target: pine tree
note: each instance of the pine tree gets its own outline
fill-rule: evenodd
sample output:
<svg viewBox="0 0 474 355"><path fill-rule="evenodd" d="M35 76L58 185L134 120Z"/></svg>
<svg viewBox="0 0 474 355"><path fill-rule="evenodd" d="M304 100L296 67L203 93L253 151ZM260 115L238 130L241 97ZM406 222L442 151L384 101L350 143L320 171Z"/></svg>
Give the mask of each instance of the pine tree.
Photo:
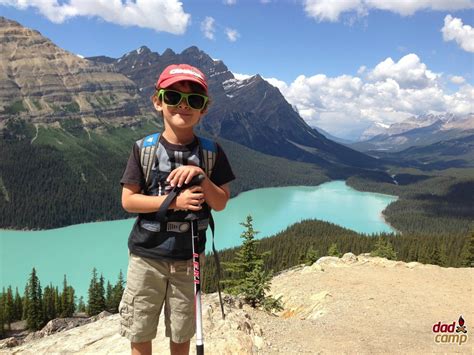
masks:
<svg viewBox="0 0 474 355"><path fill-rule="evenodd" d="M7 290L5 298L4 311L4 315L5 321L8 325L8 329L11 330L11 324L15 319L15 311L13 294L11 286L9 286Z"/></svg>
<svg viewBox="0 0 474 355"><path fill-rule="evenodd" d="M438 246L439 245L435 245L430 255L429 263L436 265L441 265L441 259L440 252Z"/></svg>
<svg viewBox="0 0 474 355"><path fill-rule="evenodd" d="M106 310L105 293L105 281L102 273L99 280L98 288L99 302L99 306L100 312Z"/></svg>
<svg viewBox="0 0 474 355"><path fill-rule="evenodd" d="M114 286L113 289L112 302L110 312L115 313L117 313L120 302L124 291L124 287L125 283L122 271L120 270L117 282Z"/></svg>
<svg viewBox="0 0 474 355"><path fill-rule="evenodd" d="M466 238L464 245L460 254L460 266L463 267L474 267L474 231L469 238Z"/></svg>
<svg viewBox="0 0 474 355"><path fill-rule="evenodd" d="M307 266L313 265L312 264L318 260L319 256L319 251L312 248L314 247L310 246L305 253L304 262Z"/></svg>
<svg viewBox="0 0 474 355"><path fill-rule="evenodd" d="M43 324L44 319L43 315L42 298L42 292L40 282L36 274L35 268L33 268L30 277L28 284L28 292L29 300L27 309L26 314L27 327L31 330L36 330L40 329Z"/></svg>
<svg viewBox="0 0 474 355"><path fill-rule="evenodd" d="M105 300L104 279L102 274L99 281L97 277L97 271L94 267L92 277L89 288L89 298L88 302L87 313L91 316L98 314L105 309Z"/></svg>
<svg viewBox="0 0 474 355"><path fill-rule="evenodd" d="M99 313L100 313L99 307L98 302L99 304L97 293L97 286L98 282L97 277L97 272L96 268L93 268L92 275L92 277L88 291L88 299L87 312L89 316L95 315Z"/></svg>
<svg viewBox="0 0 474 355"><path fill-rule="evenodd" d="M50 320L55 319L57 315L56 312L54 298L54 288L51 283L50 285L45 287L44 289L43 298L43 302L44 312L45 322L47 322Z"/></svg>
<svg viewBox="0 0 474 355"><path fill-rule="evenodd" d="M106 310L110 312L113 307L113 303L112 305L113 299L113 288L109 281L107 281L106 293L105 302L106 306Z"/></svg>
<svg viewBox="0 0 474 355"><path fill-rule="evenodd" d="M4 337L5 333L4 322L5 324L4 308L5 300L5 296L4 289L3 291L0 295L0 339Z"/></svg>
<svg viewBox="0 0 474 355"><path fill-rule="evenodd" d="M72 317L74 313L75 309L74 294L74 289L70 286L67 284L67 280L66 275L64 275L63 284L63 290L61 294L60 299L61 307L62 311L60 315L62 317Z"/></svg>
<svg viewBox="0 0 474 355"><path fill-rule="evenodd" d="M73 316L75 311L76 311L76 306L75 299L76 301L75 291L73 287L72 286L68 286L68 297L69 297L67 302L68 306L66 316L71 317Z"/></svg>
<svg viewBox="0 0 474 355"><path fill-rule="evenodd" d="M61 300L61 295L60 295L58 287L56 286L53 291L54 306L55 312L54 311L55 317L56 317L60 316L63 312L63 310Z"/></svg>
<svg viewBox="0 0 474 355"><path fill-rule="evenodd" d="M340 257L341 255L340 251L339 251L337 243L332 243L329 248L328 251L328 255L331 256Z"/></svg>
<svg viewBox="0 0 474 355"><path fill-rule="evenodd" d="M259 233L253 229L253 218L249 215L244 223L240 223L246 230L240 235L243 240L242 246L236 254L233 262L227 262L223 264L227 271L231 273L233 277L229 280L225 280L224 284L228 286L227 290L231 293L242 296L245 302L253 307L257 307L261 306L268 310L281 308L280 300L275 300L270 296L266 296L266 292L270 290L271 272L265 271L263 267L264 261L264 257L269 253L259 254L256 249L257 241L253 238Z"/></svg>
<svg viewBox="0 0 474 355"><path fill-rule="evenodd" d="M389 240L386 240L382 237L378 237L374 247L374 249L371 253L371 256L376 256L386 258L390 260L396 260L396 253L394 250L392 245Z"/></svg>
<svg viewBox="0 0 474 355"><path fill-rule="evenodd" d="M62 318L67 317L66 312L67 314L68 304L68 288L66 275L64 275L63 280L63 287L62 291L60 295L60 299L61 307L62 311L59 316Z"/></svg>
<svg viewBox="0 0 474 355"><path fill-rule="evenodd" d="M86 311L86 307L84 301L83 296L80 296L79 301L77 308L78 312L83 313L87 312Z"/></svg>
<svg viewBox="0 0 474 355"><path fill-rule="evenodd" d="M14 302L15 304L15 312L16 310L15 316L15 320L21 320L22 318L23 308L23 304L21 296L19 294L18 287L16 287L15 298Z"/></svg>
<svg viewBox="0 0 474 355"><path fill-rule="evenodd" d="M29 293L29 284L28 281L25 287L23 299L22 316L21 320L26 320L27 318L27 311L29 307L30 298Z"/></svg>

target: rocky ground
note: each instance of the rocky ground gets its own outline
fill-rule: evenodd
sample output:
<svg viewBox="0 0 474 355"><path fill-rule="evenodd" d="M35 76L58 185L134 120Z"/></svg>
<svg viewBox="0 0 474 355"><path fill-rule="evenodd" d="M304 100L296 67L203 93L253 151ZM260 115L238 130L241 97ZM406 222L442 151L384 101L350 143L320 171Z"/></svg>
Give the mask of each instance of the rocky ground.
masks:
<svg viewBox="0 0 474 355"><path fill-rule="evenodd" d="M282 273L273 279L272 293L283 298L284 310L274 316L242 305L239 301L228 298L226 304L227 320L221 319L216 295L204 295L204 306L205 345L207 354L289 354L293 353L322 354L384 354L473 353L474 309L472 293L474 269L464 268L459 269L393 261L361 255L346 254L343 258L323 257L311 266L301 266ZM38 354L65 353L129 353L129 343L118 335L118 317L114 315L92 323L26 343L15 347L2 349L7 353L34 353ZM458 325L459 316L464 318L467 331L464 343L436 343L432 327L439 322ZM153 344L157 354L167 353L168 343L163 335L164 331L160 324L159 335Z"/></svg>

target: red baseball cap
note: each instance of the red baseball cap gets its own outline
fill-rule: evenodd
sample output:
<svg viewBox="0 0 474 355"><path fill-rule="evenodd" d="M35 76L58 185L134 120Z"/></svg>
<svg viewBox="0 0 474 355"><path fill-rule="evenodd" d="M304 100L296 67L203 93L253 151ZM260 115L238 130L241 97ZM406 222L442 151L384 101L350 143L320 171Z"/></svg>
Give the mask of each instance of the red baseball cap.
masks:
<svg viewBox="0 0 474 355"><path fill-rule="evenodd" d="M208 92L207 80L204 74L198 69L190 65L186 64L173 64L166 67L160 75L156 84L156 89L161 88L166 88L172 85L177 82L182 81L190 81L195 82L199 84L205 89L206 93Z"/></svg>

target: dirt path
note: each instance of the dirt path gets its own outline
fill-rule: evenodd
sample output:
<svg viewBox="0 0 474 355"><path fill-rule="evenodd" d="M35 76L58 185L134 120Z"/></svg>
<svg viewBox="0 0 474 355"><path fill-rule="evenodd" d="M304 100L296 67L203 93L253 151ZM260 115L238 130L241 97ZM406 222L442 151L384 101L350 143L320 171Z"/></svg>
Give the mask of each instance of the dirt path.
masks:
<svg viewBox="0 0 474 355"><path fill-rule="evenodd" d="M287 272L275 278L272 285L273 294L282 294L286 309L279 318L259 312L252 312L254 321L263 328L264 347L258 352L262 354L293 353L332 354L431 353L473 353L474 310L472 292L474 269L455 269L415 263L390 262L384 259L359 257L359 261L349 264L329 259L324 263ZM463 344L436 344L432 326L439 322L458 325L458 319L462 314L467 328L467 341Z"/></svg>

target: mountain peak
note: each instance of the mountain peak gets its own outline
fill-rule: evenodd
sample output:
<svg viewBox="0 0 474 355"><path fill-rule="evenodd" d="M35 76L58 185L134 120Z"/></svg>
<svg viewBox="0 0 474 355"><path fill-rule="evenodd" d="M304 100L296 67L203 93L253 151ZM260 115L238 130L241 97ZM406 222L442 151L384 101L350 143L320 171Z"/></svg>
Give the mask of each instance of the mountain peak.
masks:
<svg viewBox="0 0 474 355"><path fill-rule="evenodd" d="M171 57L176 56L176 54L172 49L168 48L163 52L162 57Z"/></svg>
<svg viewBox="0 0 474 355"><path fill-rule="evenodd" d="M136 52L138 55L151 53L151 50L146 46L142 46L136 50Z"/></svg>
<svg viewBox="0 0 474 355"><path fill-rule="evenodd" d="M23 27L21 24L13 20L11 20L2 16L0 16L0 26L6 26L6 25L10 26Z"/></svg>
<svg viewBox="0 0 474 355"><path fill-rule="evenodd" d="M181 55L193 55L205 53L196 46L190 46L181 52Z"/></svg>

